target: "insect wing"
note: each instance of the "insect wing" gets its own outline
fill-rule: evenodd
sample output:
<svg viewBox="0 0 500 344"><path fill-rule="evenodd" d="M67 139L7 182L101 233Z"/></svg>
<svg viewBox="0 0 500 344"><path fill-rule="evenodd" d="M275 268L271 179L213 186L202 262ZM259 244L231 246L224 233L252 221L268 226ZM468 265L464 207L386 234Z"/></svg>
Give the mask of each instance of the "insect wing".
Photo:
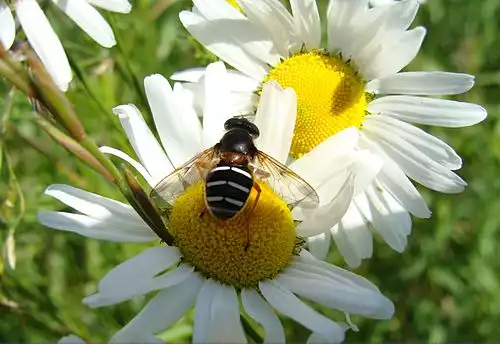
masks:
<svg viewBox="0 0 500 344"><path fill-rule="evenodd" d="M297 206L304 208L316 208L319 203L319 198L313 187L293 171L262 151L258 151L252 165L254 169L254 176L259 179L268 183L274 190L289 206L292 209Z"/></svg>
<svg viewBox="0 0 500 344"><path fill-rule="evenodd" d="M151 192L150 197L160 211L168 210L173 204L176 198L183 194L186 188L201 180L204 180L209 170L217 163L215 148L211 147L196 156L174 171L158 183Z"/></svg>

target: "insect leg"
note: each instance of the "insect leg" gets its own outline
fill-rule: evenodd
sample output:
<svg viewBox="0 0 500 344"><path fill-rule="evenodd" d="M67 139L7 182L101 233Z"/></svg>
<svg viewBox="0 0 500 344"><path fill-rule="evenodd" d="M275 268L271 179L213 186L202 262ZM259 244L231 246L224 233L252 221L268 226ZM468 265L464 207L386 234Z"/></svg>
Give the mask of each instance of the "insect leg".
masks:
<svg viewBox="0 0 500 344"><path fill-rule="evenodd" d="M262 191L259 185L259 184L254 181L253 186L254 189L256 190L257 194L253 203L250 211L250 215L253 213L256 207L260 197ZM250 245L250 234L249 221L247 221L247 238L245 248L244 250L246 251Z"/></svg>
<svg viewBox="0 0 500 344"><path fill-rule="evenodd" d="M204 216L207 210L207 207L205 206L199 216L201 218Z"/></svg>

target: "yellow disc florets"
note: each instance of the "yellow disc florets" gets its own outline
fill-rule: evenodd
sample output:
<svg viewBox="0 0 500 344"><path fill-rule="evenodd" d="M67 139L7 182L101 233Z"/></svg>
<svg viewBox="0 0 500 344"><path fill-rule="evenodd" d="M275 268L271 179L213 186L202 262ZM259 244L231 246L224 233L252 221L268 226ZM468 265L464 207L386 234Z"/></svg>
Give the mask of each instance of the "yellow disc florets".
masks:
<svg viewBox="0 0 500 344"><path fill-rule="evenodd" d="M260 197L254 208L255 199L257 192L253 189L243 209L230 220L220 220L211 215L208 211L203 212L205 208L203 183L200 182L188 188L174 203L169 220L169 229L185 261L195 266L197 270L209 277L236 287L246 287L255 286L259 281L275 277L289 262L295 248L296 237L294 223L291 214L284 201L275 194L270 187L263 183L259 183L261 190Z"/></svg>
<svg viewBox="0 0 500 344"><path fill-rule="evenodd" d="M310 151L321 142L338 132L351 126L361 127L367 105L367 98L364 91L365 83L356 72L355 68L351 64L344 61L339 57L330 55L318 50L310 52L298 54L288 58L271 70L264 81L275 80L284 88L293 88L297 96L297 119L290 153L292 157L297 158Z"/></svg>

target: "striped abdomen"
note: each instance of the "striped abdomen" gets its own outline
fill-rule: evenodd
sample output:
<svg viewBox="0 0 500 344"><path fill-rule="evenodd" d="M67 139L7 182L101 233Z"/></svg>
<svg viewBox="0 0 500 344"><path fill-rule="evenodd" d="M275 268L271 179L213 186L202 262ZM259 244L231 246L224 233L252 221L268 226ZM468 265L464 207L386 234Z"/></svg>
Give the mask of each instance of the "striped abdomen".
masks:
<svg viewBox="0 0 500 344"><path fill-rule="evenodd" d="M212 214L218 218L223 219L228 219L234 216L242 209L248 198L253 184L253 179L248 167L241 165L224 165L213 168L207 175L205 186L205 192L207 204Z"/></svg>

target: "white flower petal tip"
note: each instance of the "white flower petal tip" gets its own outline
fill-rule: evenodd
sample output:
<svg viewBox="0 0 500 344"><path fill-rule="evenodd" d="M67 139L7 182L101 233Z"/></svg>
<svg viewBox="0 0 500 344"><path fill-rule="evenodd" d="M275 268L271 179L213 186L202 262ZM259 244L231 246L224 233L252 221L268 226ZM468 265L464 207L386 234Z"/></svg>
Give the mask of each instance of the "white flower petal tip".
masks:
<svg viewBox="0 0 500 344"><path fill-rule="evenodd" d="M259 282L259 288L262 294L271 306L281 313L293 319L312 331L317 333L323 338L328 338L329 342L338 343L342 342L345 338L345 328L314 310L298 298L289 287L274 279L273 281Z"/></svg>
<svg viewBox="0 0 500 344"><path fill-rule="evenodd" d="M349 271L316 259L306 250L302 250L300 256L294 258L294 262L277 278L278 282L286 286L289 290L310 300L329 307L340 310L348 314L357 314L366 317L376 319L390 319L394 314L395 308L393 303L388 298L384 296L376 286L368 280ZM311 288L311 283L315 283L315 288Z"/></svg>
<svg viewBox="0 0 500 344"><path fill-rule="evenodd" d="M72 72L66 54L60 41L50 24L42 9L40 7L37 1L14 1L17 17L29 42L37 54L55 83L63 92L67 91L70 82L72 78Z"/></svg>
<svg viewBox="0 0 500 344"><path fill-rule="evenodd" d="M376 79L369 82L365 88L369 91L378 94L424 95L452 95L465 93L473 87L475 80L475 76L466 74L442 72L434 71L436 72L405 72L399 73L380 79Z"/></svg>
<svg viewBox="0 0 500 344"><path fill-rule="evenodd" d="M168 78L175 81L177 81L196 83L204 76L206 72L206 68L204 67L200 67L196 68L193 68L181 71L175 72Z"/></svg>
<svg viewBox="0 0 500 344"><path fill-rule="evenodd" d="M486 119L487 115L486 109L477 104L449 100L408 96L386 96L375 100L368 105L368 112L375 114L380 114L398 119L404 121L421 124L455 128L460 127L465 127L474 125Z"/></svg>
<svg viewBox="0 0 500 344"><path fill-rule="evenodd" d="M165 86L165 83L167 83L169 88L171 89L170 83L168 81L163 75L156 73L145 77L144 80L144 87L147 88L158 86L158 84Z"/></svg>
<svg viewBox="0 0 500 344"><path fill-rule="evenodd" d="M146 250L134 257L122 263L106 274L99 283L97 293L84 298L83 303L92 308L96 308L116 304L156 290L171 288L182 284L193 277L194 268L182 264L178 267L174 269L169 269L179 262L181 255L177 248L168 246L170 247L154 247Z"/></svg>
<svg viewBox="0 0 500 344"><path fill-rule="evenodd" d="M173 90L167 79L159 74L155 74L148 77L144 80L145 90L154 120L156 128L164 150L168 152L168 157L175 167L178 167L197 154L201 151L201 144L202 128L197 113L190 103L185 102L178 88Z"/></svg>
<svg viewBox="0 0 500 344"><path fill-rule="evenodd" d="M13 43L15 39L15 22L10 9L3 1L0 1L0 42L5 50L9 50Z"/></svg>
<svg viewBox="0 0 500 344"><path fill-rule="evenodd" d="M109 48L115 45L116 41L112 30L110 26L98 11L86 0L73 0L69 1L65 0L51 0L84 31L94 40L103 47Z"/></svg>
<svg viewBox="0 0 500 344"><path fill-rule="evenodd" d="M86 342L78 336L71 334L70 335L63 337L58 341L58 344L86 344Z"/></svg>
<svg viewBox="0 0 500 344"><path fill-rule="evenodd" d="M127 162L132 166L143 176L150 186L154 187L156 182L146 169L137 161L125 153L117 149L110 147L106 146L102 146L98 149L103 153L112 155L122 159Z"/></svg>
<svg viewBox="0 0 500 344"><path fill-rule="evenodd" d="M258 109L255 118L255 123L260 131L260 135L255 144L263 151L270 155L285 165L291 147L297 112L297 105L296 95L293 89L289 88L283 89L276 81L272 80L264 85Z"/></svg>
<svg viewBox="0 0 500 344"><path fill-rule="evenodd" d="M88 0L91 4L97 7L99 7L106 10L118 13L130 13L132 8L132 7L131 3L127 0Z"/></svg>
<svg viewBox="0 0 500 344"><path fill-rule="evenodd" d="M120 118L129 118L130 116L128 112L132 110L135 111L139 111L135 105L133 104L123 104L125 105L120 105L115 107L112 109L113 113L119 117Z"/></svg>

